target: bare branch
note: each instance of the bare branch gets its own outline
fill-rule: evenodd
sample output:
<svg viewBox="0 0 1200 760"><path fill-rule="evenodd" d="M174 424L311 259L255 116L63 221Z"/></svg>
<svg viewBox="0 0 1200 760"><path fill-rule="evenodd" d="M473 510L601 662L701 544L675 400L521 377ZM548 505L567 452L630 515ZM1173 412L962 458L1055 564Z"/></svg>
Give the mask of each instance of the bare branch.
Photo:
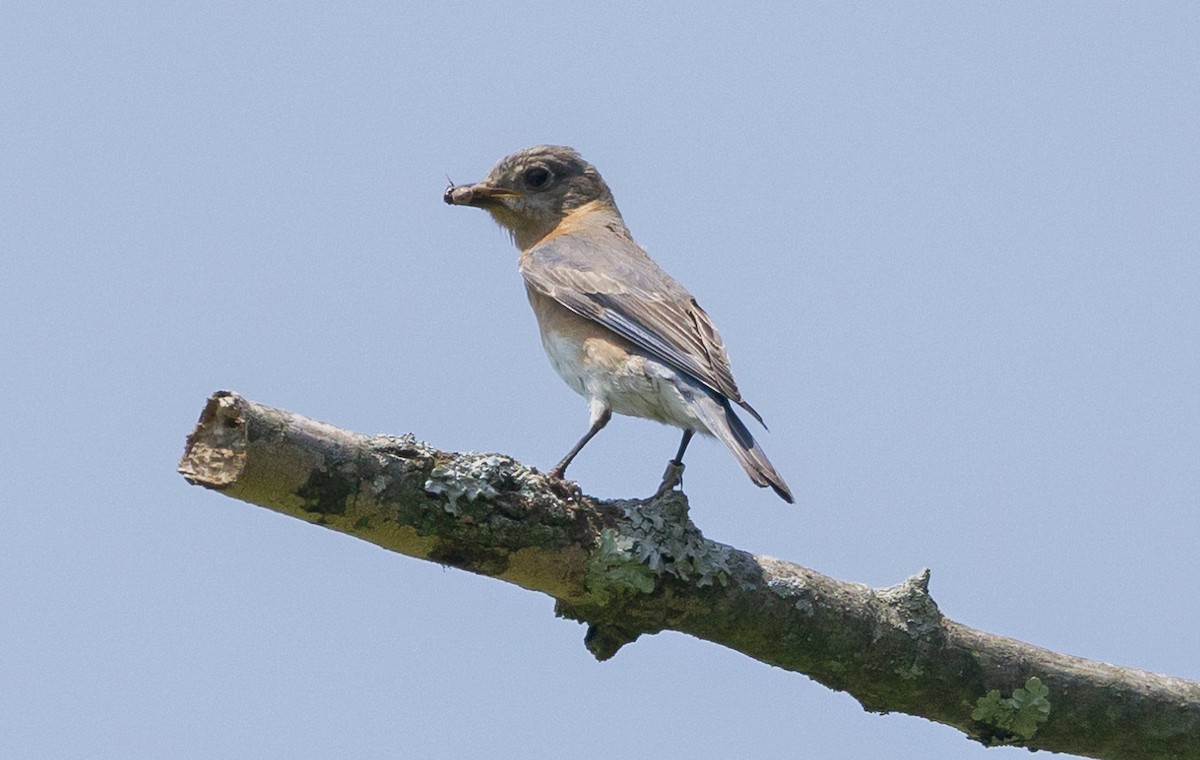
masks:
<svg viewBox="0 0 1200 760"><path fill-rule="evenodd" d="M833 689L849 692L870 712L904 712L956 727L985 745L1012 745L1112 759L1200 758L1200 683L1077 658L975 630L943 617L928 591L929 570L884 590L834 579L782 560L750 554L704 538L688 518L686 497L676 492L652 501L597 501L502 454L448 454L406 436L365 436L255 403L229 392L218 392L208 401L178 469L189 482L362 539L400 553L504 580L555 597L559 614L589 624L584 643L598 659L606 659L643 634L672 629L723 645L763 662L806 675Z"/></svg>

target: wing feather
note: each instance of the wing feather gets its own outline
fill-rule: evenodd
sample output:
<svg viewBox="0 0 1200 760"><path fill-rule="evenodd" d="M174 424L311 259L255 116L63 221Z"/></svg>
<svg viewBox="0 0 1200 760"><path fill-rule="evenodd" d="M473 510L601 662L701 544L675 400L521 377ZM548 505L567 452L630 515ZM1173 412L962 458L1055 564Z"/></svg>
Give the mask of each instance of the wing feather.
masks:
<svg viewBox="0 0 1200 760"><path fill-rule="evenodd" d="M612 330L666 364L688 374L713 391L742 406L761 423L761 416L740 397L720 335L708 316L687 290L657 266L624 229L605 228L603 234L585 237L568 233L558 235L522 254L520 267L523 277L534 290L553 299L569 309Z"/></svg>

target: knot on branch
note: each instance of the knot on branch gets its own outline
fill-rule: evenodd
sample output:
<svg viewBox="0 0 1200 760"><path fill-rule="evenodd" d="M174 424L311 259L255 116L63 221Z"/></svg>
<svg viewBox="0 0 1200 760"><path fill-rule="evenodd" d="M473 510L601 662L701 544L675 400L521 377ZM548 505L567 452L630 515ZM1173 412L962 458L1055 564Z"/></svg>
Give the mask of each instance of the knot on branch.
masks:
<svg viewBox="0 0 1200 760"><path fill-rule="evenodd" d="M689 518L687 497L678 492L670 492L649 500L619 501L609 503L620 510L621 518L602 529L587 561L584 584L587 594L587 602L570 605L559 603L557 613L590 624L584 645L601 661L612 657L622 646L635 640L643 633L652 633L662 629L667 604L645 604L646 600L668 592L664 590L673 582L687 583L699 588L725 586L733 573L731 566L734 551L731 547L707 540Z"/></svg>
<svg viewBox="0 0 1200 760"><path fill-rule="evenodd" d="M917 574L896 585L874 591L874 595L886 605L886 620L892 626L905 631L914 639L937 630L941 623L941 613L928 591L930 572L929 568L924 568Z"/></svg>
<svg viewBox="0 0 1200 760"><path fill-rule="evenodd" d="M665 578L693 582L699 587L727 584L731 573L730 563L733 550L725 545L709 541L689 519L687 498L681 492L670 492L664 496L646 501L617 501L610 504L620 509L623 517L602 530L588 560L585 586L593 604L603 607L624 593L651 594Z"/></svg>
<svg viewBox="0 0 1200 760"><path fill-rule="evenodd" d="M643 632L629 630L623 626L611 624L600 623L589 625L584 638L585 647L599 661L603 662L614 656L624 645L634 642Z"/></svg>
<svg viewBox="0 0 1200 760"><path fill-rule="evenodd" d="M727 584L732 572L730 563L733 551L731 547L708 540L689 518L687 498L680 492L672 491L657 499L621 503L627 521L621 532L631 541L633 558L647 568L656 576L669 576L684 581L694 581L698 587Z"/></svg>

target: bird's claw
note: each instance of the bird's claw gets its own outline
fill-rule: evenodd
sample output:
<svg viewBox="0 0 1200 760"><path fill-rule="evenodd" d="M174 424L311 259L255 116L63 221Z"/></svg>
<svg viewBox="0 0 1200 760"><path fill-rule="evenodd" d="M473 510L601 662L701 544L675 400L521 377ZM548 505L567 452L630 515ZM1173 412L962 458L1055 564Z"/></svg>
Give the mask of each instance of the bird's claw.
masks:
<svg viewBox="0 0 1200 760"><path fill-rule="evenodd" d="M659 498L671 491L677 486L681 486L682 482L682 478L685 467L684 463L674 460L670 460L664 473L662 481L660 485L652 498Z"/></svg>

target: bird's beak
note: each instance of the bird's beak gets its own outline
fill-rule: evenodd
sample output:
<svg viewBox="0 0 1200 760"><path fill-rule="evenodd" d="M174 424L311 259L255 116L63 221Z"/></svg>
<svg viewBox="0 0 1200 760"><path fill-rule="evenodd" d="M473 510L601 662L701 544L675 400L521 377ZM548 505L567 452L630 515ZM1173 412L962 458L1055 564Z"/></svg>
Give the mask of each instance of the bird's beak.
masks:
<svg viewBox="0 0 1200 760"><path fill-rule="evenodd" d="M486 207L503 201L504 198L520 196L518 192L482 183L471 185L450 185L445 191L443 199L445 203L452 205L460 205L480 207Z"/></svg>

